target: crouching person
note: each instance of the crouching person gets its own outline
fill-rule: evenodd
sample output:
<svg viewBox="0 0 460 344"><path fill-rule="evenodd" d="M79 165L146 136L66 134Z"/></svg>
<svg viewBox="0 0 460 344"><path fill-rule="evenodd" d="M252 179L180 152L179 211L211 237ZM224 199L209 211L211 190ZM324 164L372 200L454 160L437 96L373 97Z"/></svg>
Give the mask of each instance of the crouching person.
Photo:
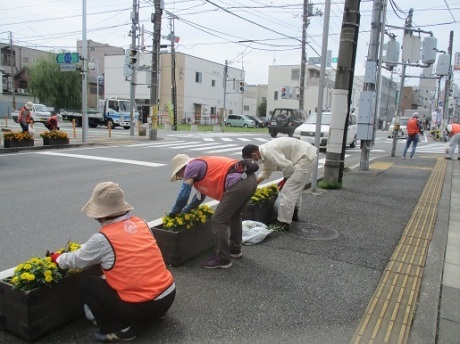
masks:
<svg viewBox="0 0 460 344"><path fill-rule="evenodd" d="M117 184L112 182L105 182L97 184L91 197L82 210L85 215L98 221L101 226L99 232L91 236L77 251L60 254L55 252L51 257L62 269L79 269L99 264L103 273L103 278L92 276L85 277L81 284L83 299L93 315L100 330L94 333L93 337L97 342L131 341L136 338L136 331L134 327L147 321L162 318L171 306L175 298L175 286L172 274L167 270L162 255L148 226L144 220L129 213L134 209L124 199L124 194Z"/></svg>

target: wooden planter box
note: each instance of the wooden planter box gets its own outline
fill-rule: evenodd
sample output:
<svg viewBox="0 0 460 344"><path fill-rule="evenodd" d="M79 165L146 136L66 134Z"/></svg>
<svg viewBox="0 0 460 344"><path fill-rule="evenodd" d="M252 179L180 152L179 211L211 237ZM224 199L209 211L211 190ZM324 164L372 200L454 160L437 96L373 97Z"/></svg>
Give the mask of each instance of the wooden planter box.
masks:
<svg viewBox="0 0 460 344"><path fill-rule="evenodd" d="M47 138L43 138L43 145L62 145L69 144L69 139L61 139Z"/></svg>
<svg viewBox="0 0 460 344"><path fill-rule="evenodd" d="M277 197L272 197L272 198L259 205L248 205L243 209L242 216L242 220L250 220L254 221L261 222L267 225L271 223L271 222L275 220L275 216L274 205L276 201Z"/></svg>
<svg viewBox="0 0 460 344"><path fill-rule="evenodd" d="M0 281L0 327L26 340L31 341L36 339L66 323L84 315L83 303L80 291L79 281L85 276L92 275L97 276L101 275L101 270L99 266L93 266L73 275L69 275L50 287L45 286L26 291L14 289L12 285L4 281Z"/></svg>
<svg viewBox="0 0 460 344"><path fill-rule="evenodd" d="M32 139L28 140L23 140L19 141L11 140L5 140L4 143L4 148L16 148L25 147L34 146L34 140Z"/></svg>
<svg viewBox="0 0 460 344"><path fill-rule="evenodd" d="M212 230L211 220L208 220L205 224L201 224L189 229L178 232L172 232L165 230L160 226L155 228L150 228L157 242L166 263L173 266L178 266L188 261L215 246L215 236Z"/></svg>

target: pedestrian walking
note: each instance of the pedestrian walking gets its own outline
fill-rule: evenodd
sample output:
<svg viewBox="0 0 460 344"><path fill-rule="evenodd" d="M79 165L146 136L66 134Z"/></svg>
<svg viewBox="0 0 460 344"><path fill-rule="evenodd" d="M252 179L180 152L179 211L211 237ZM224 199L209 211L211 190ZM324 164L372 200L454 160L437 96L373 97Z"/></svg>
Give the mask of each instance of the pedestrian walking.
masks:
<svg viewBox="0 0 460 344"><path fill-rule="evenodd" d="M30 102L26 102L26 103L20 110L18 118L18 123L19 123L21 127L23 132L29 132L29 125L31 122L31 110L33 107L33 103L29 101Z"/></svg>
<svg viewBox="0 0 460 344"><path fill-rule="evenodd" d="M201 266L208 269L221 268L230 268L232 264L230 258L238 259L242 257L242 211L251 198L257 187L257 183L254 171L258 169L257 163L250 160L246 162L246 173L242 162L226 157L212 156L201 157L192 159L184 154L178 154L172 160L173 171L169 181L173 182L179 180L183 181L178 195L169 216L174 216L180 213L187 213L199 206L207 196L220 201L211 219L213 230L216 236L215 254L204 261ZM187 205L193 186L198 191Z"/></svg>
<svg viewBox="0 0 460 344"><path fill-rule="evenodd" d="M457 153L460 154L460 128L460 124L452 123L453 124L449 124L446 128L446 132L447 132L449 137L450 137L448 144L447 152L446 152L448 155L447 159L453 159L453 156L455 152L455 148L457 147ZM460 155L458 157L459 161L460 159Z"/></svg>
<svg viewBox="0 0 460 344"><path fill-rule="evenodd" d="M242 151L243 158L251 158L256 161L263 163L262 169L257 178L257 184L268 178L269 178L273 171L282 171L284 178L279 185L281 190L279 194L280 202L277 219L269 227L276 230L287 230L292 221L298 221L298 215L302 202L302 193L306 185L309 180L317 160L317 148L309 143L290 137L280 137L259 146L251 144L245 146Z"/></svg>
<svg viewBox="0 0 460 344"><path fill-rule="evenodd" d="M92 335L98 342L131 341L136 338L136 326L151 320L163 318L175 299L176 288L172 274L166 267L161 253L147 223L142 219L130 214L134 208L124 200L124 194L117 184L112 182L104 182L96 185L91 197L81 211L88 217L96 219L101 225L99 232L93 235L76 251L61 254L53 253L50 259L64 269L80 269L94 265L100 265L104 277L88 276L81 281L82 296L100 329Z"/></svg>
<svg viewBox="0 0 460 344"><path fill-rule="evenodd" d="M422 133L421 124L419 121L419 113L415 112L412 116L412 118L408 120L407 125L407 136L406 143L405 147L403 151L402 158L404 160L406 156L408 150L412 143L412 147L410 155L410 159L413 159L419 139L419 137Z"/></svg>

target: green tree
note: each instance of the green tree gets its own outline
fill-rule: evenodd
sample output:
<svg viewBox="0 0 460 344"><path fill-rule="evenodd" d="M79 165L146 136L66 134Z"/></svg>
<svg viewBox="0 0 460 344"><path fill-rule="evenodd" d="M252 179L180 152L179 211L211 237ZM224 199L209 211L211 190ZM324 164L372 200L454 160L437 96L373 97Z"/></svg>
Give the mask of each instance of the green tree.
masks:
<svg viewBox="0 0 460 344"><path fill-rule="evenodd" d="M265 117L266 115L267 103L266 99L263 99L261 103L259 104L258 109L258 116L261 117Z"/></svg>
<svg viewBox="0 0 460 344"><path fill-rule="evenodd" d="M81 109L81 76L79 71L61 72L59 64L56 63L55 54L50 53L47 57L37 59L36 63L27 70L30 77L29 89L33 95L39 98L41 102L53 107L57 110L61 109Z"/></svg>

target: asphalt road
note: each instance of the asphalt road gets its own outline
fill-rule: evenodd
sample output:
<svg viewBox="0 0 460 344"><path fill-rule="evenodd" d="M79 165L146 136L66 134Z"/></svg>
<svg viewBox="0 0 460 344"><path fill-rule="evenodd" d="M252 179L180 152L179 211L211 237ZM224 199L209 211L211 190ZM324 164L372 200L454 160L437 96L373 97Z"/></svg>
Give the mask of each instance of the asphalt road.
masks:
<svg viewBox="0 0 460 344"><path fill-rule="evenodd" d="M171 169L170 162L174 154L185 153L193 157L204 155L222 155L236 158L240 157L242 147L248 143L260 144L271 139L268 134L162 132L162 140L139 143L127 142L105 146L82 147L73 149L33 151L0 155L0 165L2 176L0 183L2 211L2 230L0 271L10 268L33 256L43 256L47 249L53 250L63 246L70 239L76 242L85 242L89 236L98 230L98 223L82 214L80 210L89 198L96 183L109 180L119 183L125 193L126 200L135 207L135 214L149 221L160 218L169 210L177 195L180 183L169 183ZM387 139L385 132L378 132L378 137L371 156L388 155L391 148L391 140ZM360 148L346 150L346 167L359 164ZM129 138L129 130L114 130L113 134ZM103 128L94 130L97 134L106 135L108 130ZM319 169L323 168L324 154L320 153ZM281 173L274 173L272 180L280 178ZM402 150L404 142L400 140L398 148ZM41 125L37 124L35 129L40 130ZM423 143L418 150L423 151ZM62 129L71 130L70 126Z"/></svg>

